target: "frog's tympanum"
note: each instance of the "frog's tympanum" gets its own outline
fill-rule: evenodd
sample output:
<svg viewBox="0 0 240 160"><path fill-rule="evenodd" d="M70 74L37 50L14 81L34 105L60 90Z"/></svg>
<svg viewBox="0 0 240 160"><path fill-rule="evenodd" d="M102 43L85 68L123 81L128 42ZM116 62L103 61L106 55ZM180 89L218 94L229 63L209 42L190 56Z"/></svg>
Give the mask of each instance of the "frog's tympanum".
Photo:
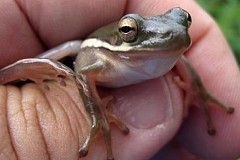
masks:
<svg viewBox="0 0 240 160"><path fill-rule="evenodd" d="M214 103L225 110L229 113L233 113L234 109L221 103L206 91L198 75L183 54L191 46L191 39L188 33L188 30L191 24L191 17L189 13L180 8L173 8L164 14L155 16L143 17L137 14L129 14L124 16L117 22L110 24L99 29L94 32L84 41L71 41L63 44L40 55L36 58L32 58L20 60L0 70L0 84L4 84L18 80L28 79L38 83L48 79L61 78L66 77L76 82L79 88L79 93L82 98L87 111L89 112L92 122L92 127L88 137L79 152L80 158L87 155L89 147L97 133L101 130L105 139L107 148L107 159L113 159L109 121L113 122L125 133L129 132L128 128L114 114L109 112L105 107L107 102L100 99L96 87L98 85L108 87L120 87L129 85L162 76L171 70L175 65L177 61L181 61L185 69L192 77L191 91L183 85L183 81L178 78L174 78L175 82L182 88L186 90L187 99L193 95L204 105L201 106L207 119L208 132L213 135L215 132L208 109L208 102ZM76 57L73 63L74 70L57 61L63 58L70 55ZM26 74L33 70L38 74ZM23 75L17 70L24 69ZM191 97L188 103L191 104Z"/></svg>

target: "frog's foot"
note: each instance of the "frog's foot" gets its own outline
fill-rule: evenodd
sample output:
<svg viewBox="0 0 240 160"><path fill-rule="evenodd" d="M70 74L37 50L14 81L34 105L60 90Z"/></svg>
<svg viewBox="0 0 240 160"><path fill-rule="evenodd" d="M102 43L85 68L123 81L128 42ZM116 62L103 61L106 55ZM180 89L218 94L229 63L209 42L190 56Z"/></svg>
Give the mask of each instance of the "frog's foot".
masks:
<svg viewBox="0 0 240 160"><path fill-rule="evenodd" d="M112 109L112 105L111 105L112 103L110 102L113 102L115 100L113 96L110 96L103 98L102 101L104 105L104 111L106 115L107 116L110 123L114 123L121 131L124 134L128 134L129 132L129 130L127 126L123 123L119 117L115 114L114 113L111 109Z"/></svg>
<svg viewBox="0 0 240 160"><path fill-rule="evenodd" d="M207 125L208 129L208 133L213 136L216 132L215 128L213 125L211 117L209 112L209 108L210 104L214 104L219 107L223 109L228 113L231 114L234 112L234 108L231 107L224 104L219 101L209 93L208 92L203 85L199 77L195 77L195 79L190 83L192 84L188 84L182 81L179 76L175 76L177 77L174 77L174 80L178 86L186 91L185 104L187 107L192 104L195 104L201 107L203 111L206 118Z"/></svg>
<svg viewBox="0 0 240 160"><path fill-rule="evenodd" d="M113 160L112 148L111 139L110 127L108 122L104 117L100 118L101 117L96 117L93 115L91 115L92 120L92 125L90 133L84 143L82 147L80 148L79 153L80 158L83 157L85 157L88 153L89 148L92 142L99 132L102 131L103 136L105 140L107 151L107 160Z"/></svg>
<svg viewBox="0 0 240 160"><path fill-rule="evenodd" d="M111 137L111 132L109 123L113 121L118 128L125 134L129 134L129 130L126 126L116 115L111 112L106 108L108 103L114 99L110 96L102 100L102 107L101 109L99 105L98 106L96 102L89 98L84 99L85 103L86 106L92 120L92 125L90 133L82 147L80 148L79 153L80 157L85 157L88 153L89 148L92 142L99 132L101 132L103 137L104 137L107 151L107 160L113 160L112 146Z"/></svg>

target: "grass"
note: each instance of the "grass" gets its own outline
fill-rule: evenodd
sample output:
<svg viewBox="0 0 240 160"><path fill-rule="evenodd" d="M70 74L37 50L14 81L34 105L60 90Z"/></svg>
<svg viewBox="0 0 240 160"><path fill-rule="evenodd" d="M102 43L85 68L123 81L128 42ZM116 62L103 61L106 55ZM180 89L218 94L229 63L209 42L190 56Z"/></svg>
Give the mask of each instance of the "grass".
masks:
<svg viewBox="0 0 240 160"><path fill-rule="evenodd" d="M198 3L216 20L222 30L230 45L235 55L238 62L239 65L240 63L240 14L240 1L238 0L210 0L212 1L206 0L197 0Z"/></svg>

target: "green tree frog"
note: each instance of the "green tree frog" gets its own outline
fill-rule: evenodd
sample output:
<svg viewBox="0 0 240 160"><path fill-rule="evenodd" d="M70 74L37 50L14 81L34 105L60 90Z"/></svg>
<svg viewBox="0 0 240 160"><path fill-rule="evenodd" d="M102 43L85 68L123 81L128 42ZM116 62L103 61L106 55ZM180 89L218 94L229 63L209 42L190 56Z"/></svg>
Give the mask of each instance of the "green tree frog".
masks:
<svg viewBox="0 0 240 160"><path fill-rule="evenodd" d="M64 78L69 78L76 82L79 88L79 93L82 98L87 111L89 112L92 122L91 130L85 142L79 151L80 158L86 156L94 138L101 129L107 148L107 159L114 159L112 154L110 127L109 122L112 121L125 133L129 132L128 128L120 120L117 116L107 110L106 106L111 97L109 97L104 100L100 99L96 87L98 85L108 87L120 87L129 85L162 76L172 69L175 65L177 61L181 61L181 63L192 78L192 89L187 89L179 78L174 78L175 82L182 88L187 90L188 103L191 104L191 96L196 96L204 105L202 107L207 119L208 133L214 134L215 130L212 124L207 103L209 101L218 105L229 113L233 113L234 109L221 103L208 93L204 87L198 75L183 54L191 45L191 39L188 33L188 30L191 24L191 17L189 13L182 9L177 7L170 10L162 15L143 17L137 14L129 14L122 17L119 22L112 23L99 29L94 32L84 41L70 41L43 53L39 57L20 60L0 70L0 84L4 84L12 81L29 79L37 83L41 83L45 80L54 79L60 79L60 84L64 84ZM67 56L72 56L76 57L73 63L74 70L57 61Z"/></svg>

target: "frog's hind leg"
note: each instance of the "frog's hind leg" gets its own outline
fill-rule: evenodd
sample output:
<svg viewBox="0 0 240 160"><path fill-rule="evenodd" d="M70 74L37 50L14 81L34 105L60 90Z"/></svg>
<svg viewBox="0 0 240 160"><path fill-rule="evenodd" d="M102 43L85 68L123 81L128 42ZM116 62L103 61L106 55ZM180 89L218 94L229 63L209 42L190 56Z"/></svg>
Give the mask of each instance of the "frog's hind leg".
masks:
<svg viewBox="0 0 240 160"><path fill-rule="evenodd" d="M42 53L35 58L42 58L55 60L59 60L65 57L70 56L76 57L76 56L79 52L81 48L80 49L81 45L81 41L80 40L76 40L74 41L70 41L62 44L56 47Z"/></svg>
<svg viewBox="0 0 240 160"><path fill-rule="evenodd" d="M64 79L65 77L74 80L72 81L77 81L77 77L75 77L75 73L68 67L61 63L60 62L48 59L30 58L26 59L23 59L1 69L0 70L0 84L15 83L22 81L30 80L38 84L42 83L45 81L59 81L61 85L64 85Z"/></svg>
<svg viewBox="0 0 240 160"><path fill-rule="evenodd" d="M179 63L184 70L186 75L191 79L189 84L186 83L181 80L179 76L174 77L174 81L176 82L178 86L186 91L186 95L185 104L187 107L191 104L195 104L199 105L202 109L206 118L207 125L208 129L208 133L213 136L216 132L216 131L213 125L210 113L209 112L209 106L210 104L214 104L223 109L228 113L231 114L234 112L234 108L233 108L222 103L209 93L208 92L203 85L203 84L199 76L188 61L183 55Z"/></svg>

